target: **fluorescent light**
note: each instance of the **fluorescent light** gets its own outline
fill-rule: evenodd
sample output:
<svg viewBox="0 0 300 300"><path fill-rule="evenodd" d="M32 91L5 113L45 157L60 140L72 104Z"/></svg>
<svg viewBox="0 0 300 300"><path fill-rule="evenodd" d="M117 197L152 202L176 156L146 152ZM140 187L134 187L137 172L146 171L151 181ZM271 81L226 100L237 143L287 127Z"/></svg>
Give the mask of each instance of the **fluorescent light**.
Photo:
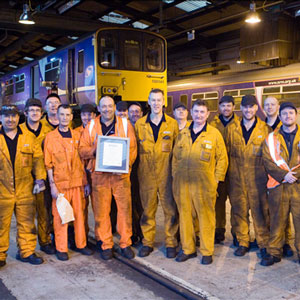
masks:
<svg viewBox="0 0 300 300"><path fill-rule="evenodd" d="M68 38L73 40L77 40L79 38L76 36L68 36Z"/></svg>
<svg viewBox="0 0 300 300"><path fill-rule="evenodd" d="M59 15L60 14L61 14L68 10L74 6L81 2L81 0L72 0L63 5L58 8Z"/></svg>
<svg viewBox="0 0 300 300"><path fill-rule="evenodd" d="M56 49L56 47L51 46L47 45L43 47L43 50L49 52L50 52Z"/></svg>
<svg viewBox="0 0 300 300"><path fill-rule="evenodd" d="M23 59L29 61L33 61L34 59L35 58L25 56L24 58L23 56Z"/></svg>
<svg viewBox="0 0 300 300"><path fill-rule="evenodd" d="M236 62L238 64L242 64L246 62L244 61L239 58L238 58Z"/></svg>
<svg viewBox="0 0 300 300"><path fill-rule="evenodd" d="M14 68L18 68L16 65L10 64L9 63L9 67Z"/></svg>
<svg viewBox="0 0 300 300"><path fill-rule="evenodd" d="M150 26L146 24L138 21L137 21L133 23L132 22L133 27L141 29L144 29Z"/></svg>
<svg viewBox="0 0 300 300"><path fill-rule="evenodd" d="M123 24L131 20L129 18L117 13L112 12L107 15L105 15L98 19L101 21L110 23Z"/></svg>
<svg viewBox="0 0 300 300"><path fill-rule="evenodd" d="M174 5L178 8L187 12L190 12L195 10L210 5L211 3L210 1L200 0L198 1L185 1L176 5Z"/></svg>

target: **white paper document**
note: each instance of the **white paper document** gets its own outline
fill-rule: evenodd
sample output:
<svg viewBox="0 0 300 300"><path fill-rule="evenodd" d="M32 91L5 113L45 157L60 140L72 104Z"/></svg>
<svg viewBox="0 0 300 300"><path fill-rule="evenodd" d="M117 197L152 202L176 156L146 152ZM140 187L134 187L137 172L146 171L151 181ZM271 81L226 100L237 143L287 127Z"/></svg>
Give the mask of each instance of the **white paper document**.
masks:
<svg viewBox="0 0 300 300"><path fill-rule="evenodd" d="M103 166L121 167L122 166L123 150L123 144L118 143L104 142L103 149Z"/></svg>

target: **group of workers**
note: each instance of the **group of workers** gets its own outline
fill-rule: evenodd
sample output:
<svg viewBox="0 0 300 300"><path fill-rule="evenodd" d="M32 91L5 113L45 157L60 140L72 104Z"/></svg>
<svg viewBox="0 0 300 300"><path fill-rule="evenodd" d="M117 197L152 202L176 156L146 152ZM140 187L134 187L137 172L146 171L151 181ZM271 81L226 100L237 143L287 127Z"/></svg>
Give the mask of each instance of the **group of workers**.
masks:
<svg viewBox="0 0 300 300"><path fill-rule="evenodd" d="M236 249L233 254L244 257L251 245L249 212L251 211L255 236L260 252L262 265L268 266L280 261L283 256L292 256L290 212L295 226L295 244L299 257L300 251L300 202L297 170L300 165L300 131L296 123L297 109L292 102L283 102L280 106L276 98L270 96L263 102L267 118L264 122L257 116L258 104L255 95L243 96L240 107L242 117L236 116L234 97L224 95L219 102L219 114L208 124L209 110L206 102L202 100L193 101L190 113L193 122L188 122L188 110L184 103L177 103L173 109L174 119L164 113L164 95L162 90L154 89L149 92L148 104L151 110L144 117L141 104L133 101L128 108L126 102L116 102L109 96L102 96L97 107L99 117L93 104L84 104L81 108L81 126L72 130L73 111L69 105L61 104L58 94L48 94L45 105L47 115L43 118L42 102L37 99L28 99L25 106L26 122L19 125L19 109L13 105L3 105L1 109L0 152L0 268L6 264L11 219L14 212L16 218L18 251L16 259L36 265L44 262L35 252L37 236L41 250L50 255L55 254L60 261L68 260L68 234L70 240L70 228L74 228L75 240L72 249L84 255L92 255L93 251L87 246L89 197L91 201L95 222L95 237L101 257L105 260L111 259L114 253L112 203L116 206L116 220L121 254L131 260L135 255L131 247L132 243L142 242L137 255L144 257L150 255L154 247L158 200L163 208L166 257L182 262L197 256L197 246L202 256L201 263L207 265L213 262L214 244L224 242L226 219L226 200L228 196L231 204L231 231ZM96 170L98 136L110 136L129 139L129 173L101 172ZM75 219L72 225L67 223L63 224L57 201L60 196L64 197L72 207ZM49 234L53 223L53 241ZM36 215L38 228L36 233L35 222ZM182 248L177 252L179 241Z"/></svg>

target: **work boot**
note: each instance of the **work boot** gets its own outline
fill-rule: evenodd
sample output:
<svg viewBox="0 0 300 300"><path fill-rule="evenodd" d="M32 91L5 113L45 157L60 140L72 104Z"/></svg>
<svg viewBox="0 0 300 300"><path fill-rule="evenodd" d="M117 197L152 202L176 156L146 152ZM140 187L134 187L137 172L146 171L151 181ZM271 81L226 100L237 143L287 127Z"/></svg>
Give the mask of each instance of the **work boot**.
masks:
<svg viewBox="0 0 300 300"><path fill-rule="evenodd" d="M176 249L176 247L167 247L166 250L166 257L169 258L175 258L177 254Z"/></svg>
<svg viewBox="0 0 300 300"><path fill-rule="evenodd" d="M16 256L16 259L21 261L23 262L27 262L34 265L39 265L43 263L44 262L43 258L42 258L38 256L34 253L29 256L24 258L22 257L21 256L19 252L18 252Z"/></svg>
<svg viewBox="0 0 300 300"><path fill-rule="evenodd" d="M235 247L239 247L239 243L237 239L236 235L233 235L233 244Z"/></svg>
<svg viewBox="0 0 300 300"><path fill-rule="evenodd" d="M292 257L294 253L290 245L288 244L284 244L283 249L283 256L286 257Z"/></svg>
<svg viewBox="0 0 300 300"><path fill-rule="evenodd" d="M6 260L0 260L0 268L5 266L6 264Z"/></svg>
<svg viewBox="0 0 300 300"><path fill-rule="evenodd" d="M201 264L206 265L208 265L212 263L213 261L212 256L203 256L201 262Z"/></svg>
<svg viewBox="0 0 300 300"><path fill-rule="evenodd" d="M213 243L218 244L219 244L223 241L225 240L225 234L224 232L216 231L215 234L215 242Z"/></svg>
<svg viewBox="0 0 300 300"><path fill-rule="evenodd" d="M65 261L69 260L69 257L67 252L64 252L56 251L56 256L58 260Z"/></svg>
<svg viewBox="0 0 300 300"><path fill-rule="evenodd" d="M260 251L260 258L264 258L265 255L267 255L267 252L266 248L261 248Z"/></svg>
<svg viewBox="0 0 300 300"><path fill-rule="evenodd" d="M175 260L178 262L183 262L191 258L193 258L197 256L197 253L196 252L189 254L185 254L183 250L181 250L177 256Z"/></svg>
<svg viewBox="0 0 300 300"><path fill-rule="evenodd" d="M89 256L93 255L94 252L86 246L87 247L81 248L77 248L77 251L83 255Z"/></svg>
<svg viewBox="0 0 300 300"><path fill-rule="evenodd" d="M113 258L113 250L112 248L108 248L110 249L101 250L100 254L102 259L105 260L109 260Z"/></svg>
<svg viewBox="0 0 300 300"><path fill-rule="evenodd" d="M249 246L250 249L254 249L259 247L257 243L257 241L255 238L254 241L250 241Z"/></svg>
<svg viewBox="0 0 300 300"><path fill-rule="evenodd" d="M262 257L262 259L260 263L263 266L269 266L275 264L273 263L277 263L281 261L281 258L279 257L273 256L267 253Z"/></svg>
<svg viewBox="0 0 300 300"><path fill-rule="evenodd" d="M240 246L235 250L234 255L237 256L244 256L249 250L249 248L248 247Z"/></svg>
<svg viewBox="0 0 300 300"><path fill-rule="evenodd" d="M138 254L139 257L144 257L149 256L149 254L153 251L153 247L146 246L142 246L139 251Z"/></svg>
<svg viewBox="0 0 300 300"><path fill-rule="evenodd" d="M102 241L100 240L96 242L96 247L97 251L100 251L101 253L102 249Z"/></svg>
<svg viewBox="0 0 300 300"><path fill-rule="evenodd" d="M47 244L43 246L40 246L40 250L44 252L49 255L51 255L55 254L56 251L52 244Z"/></svg>
<svg viewBox="0 0 300 300"><path fill-rule="evenodd" d="M128 259L133 259L135 257L135 253L133 251L130 246L129 246L125 248L121 248L121 252L122 256Z"/></svg>

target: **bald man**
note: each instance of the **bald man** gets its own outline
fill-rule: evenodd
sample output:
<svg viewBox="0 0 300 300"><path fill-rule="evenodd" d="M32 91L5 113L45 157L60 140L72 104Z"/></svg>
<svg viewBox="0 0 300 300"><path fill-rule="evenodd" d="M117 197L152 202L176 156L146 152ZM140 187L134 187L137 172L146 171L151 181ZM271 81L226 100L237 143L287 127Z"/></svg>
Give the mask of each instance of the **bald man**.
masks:
<svg viewBox="0 0 300 300"><path fill-rule="evenodd" d="M129 171L137 156L137 148L134 128L126 118L115 116L116 106L113 99L109 96L105 96L100 99L98 107L100 115L88 124L85 128L81 137L79 151L82 158L90 160L88 168L91 173L92 183L92 204L95 220L95 235L97 240L97 244L101 246L101 257L105 260L110 260L113 256L113 239L110 215L112 195L114 196L117 206L117 229L120 236L120 246L122 255L130 260L134 257L134 253L131 248L132 224L131 188L130 181L130 173L124 174L95 171L95 161L97 146L97 136L116 136L124 138L127 137L130 139L129 162Z"/></svg>

